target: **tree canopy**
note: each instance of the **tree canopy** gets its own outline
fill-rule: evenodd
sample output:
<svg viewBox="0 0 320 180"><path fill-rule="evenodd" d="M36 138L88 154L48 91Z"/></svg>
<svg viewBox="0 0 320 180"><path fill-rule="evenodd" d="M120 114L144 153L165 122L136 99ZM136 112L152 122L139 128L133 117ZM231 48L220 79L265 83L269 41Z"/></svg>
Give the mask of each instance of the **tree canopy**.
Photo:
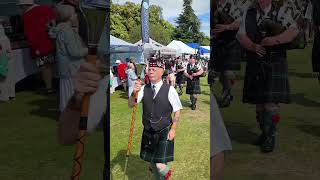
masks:
<svg viewBox="0 0 320 180"><path fill-rule="evenodd" d="M184 12L178 17L177 22L178 27L174 27L171 23L164 19L162 13L162 9L160 6L152 5L149 8L149 16L150 38L151 38L160 43L166 45L174 39L180 40L184 42L199 42L203 45L209 45L209 37L204 38L204 34L200 32L200 22L194 12L192 8L190 2L190 7L187 6L186 1L184 4ZM140 8L140 4L136 4L131 2L126 2L124 5L116 4L111 1L110 18L110 33L114 36L129 42L134 43L141 39L141 25ZM191 20L186 16L191 13L193 14L191 18L192 22L186 22Z"/></svg>

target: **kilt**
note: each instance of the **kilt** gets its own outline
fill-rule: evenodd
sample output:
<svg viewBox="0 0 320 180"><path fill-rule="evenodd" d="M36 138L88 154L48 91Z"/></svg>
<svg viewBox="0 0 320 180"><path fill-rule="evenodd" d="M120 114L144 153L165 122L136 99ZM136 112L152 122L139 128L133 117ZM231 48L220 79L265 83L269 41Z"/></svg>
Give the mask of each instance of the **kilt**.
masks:
<svg viewBox="0 0 320 180"><path fill-rule="evenodd" d="M314 37L314 42L312 52L312 62L313 72L320 72L320 32L318 31L316 31Z"/></svg>
<svg viewBox="0 0 320 180"><path fill-rule="evenodd" d="M200 78L193 78L192 80L188 79L187 80L186 94L201 94L200 82Z"/></svg>
<svg viewBox="0 0 320 180"><path fill-rule="evenodd" d="M176 74L176 84L180 85L185 83L185 81L184 74Z"/></svg>
<svg viewBox="0 0 320 180"><path fill-rule="evenodd" d="M140 156L140 158L145 161L155 163L166 163L174 160L174 139L171 141L167 140L167 136L171 127L171 125L160 131L159 142L159 143L157 146L154 151L149 151L149 150L145 148L144 139L145 137L143 132L142 138ZM146 131L145 128L144 131Z"/></svg>
<svg viewBox="0 0 320 180"><path fill-rule="evenodd" d="M269 53L265 56L264 60L260 59L256 59L250 58L247 62L245 78L244 82L243 95L242 101L245 103L257 104L270 103L290 103L290 97L288 75L288 69L286 53L285 51L282 52L277 52Z"/></svg>
<svg viewBox="0 0 320 180"><path fill-rule="evenodd" d="M236 40L233 41L227 44L222 43L217 45L216 50L216 57L214 61L214 70L217 72L222 72L226 70L232 70L239 71L241 67L241 47L238 41Z"/></svg>

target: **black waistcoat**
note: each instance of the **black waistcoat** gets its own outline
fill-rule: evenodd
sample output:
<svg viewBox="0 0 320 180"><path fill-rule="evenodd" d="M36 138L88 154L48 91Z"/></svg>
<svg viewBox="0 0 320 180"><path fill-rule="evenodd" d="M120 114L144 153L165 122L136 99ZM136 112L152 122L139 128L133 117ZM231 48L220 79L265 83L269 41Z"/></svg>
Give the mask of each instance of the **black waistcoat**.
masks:
<svg viewBox="0 0 320 180"><path fill-rule="evenodd" d="M150 130L159 131L169 126L172 122L172 117L171 117L173 110L168 98L169 90L170 86L164 82L157 94L155 98L153 100L153 92L151 86L151 82L144 87L143 108L143 123L144 127L146 130Z"/></svg>

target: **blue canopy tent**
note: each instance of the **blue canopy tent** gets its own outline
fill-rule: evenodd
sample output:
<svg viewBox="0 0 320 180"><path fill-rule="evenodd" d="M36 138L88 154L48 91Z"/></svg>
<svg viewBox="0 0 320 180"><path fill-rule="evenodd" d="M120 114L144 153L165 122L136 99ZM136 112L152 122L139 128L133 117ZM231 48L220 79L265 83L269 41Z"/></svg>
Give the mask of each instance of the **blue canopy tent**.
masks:
<svg viewBox="0 0 320 180"><path fill-rule="evenodd" d="M210 53L210 50L206 49L202 47L197 43L187 43L185 44L194 49L198 49L200 53L200 55L204 55L205 54Z"/></svg>
<svg viewBox="0 0 320 180"><path fill-rule="evenodd" d="M113 63L114 65L116 60L124 60L127 58L135 58L137 64L144 62L143 49L143 47L132 44L120 39L110 35L110 56L111 66Z"/></svg>

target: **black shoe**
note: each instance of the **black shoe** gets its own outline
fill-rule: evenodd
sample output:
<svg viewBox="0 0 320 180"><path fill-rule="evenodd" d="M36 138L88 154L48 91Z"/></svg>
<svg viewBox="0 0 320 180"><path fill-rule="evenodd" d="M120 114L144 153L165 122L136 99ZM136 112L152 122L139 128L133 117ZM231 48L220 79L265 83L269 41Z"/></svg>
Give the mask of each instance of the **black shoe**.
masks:
<svg viewBox="0 0 320 180"><path fill-rule="evenodd" d="M220 99L218 103L220 108L222 108L229 107L231 103L232 99L233 101L233 96L225 96L221 101Z"/></svg>
<svg viewBox="0 0 320 180"><path fill-rule="evenodd" d="M181 92L179 92L178 95L180 96L184 93Z"/></svg>
<svg viewBox="0 0 320 180"><path fill-rule="evenodd" d="M275 136L268 136L270 137L266 137L266 138L261 145L261 151L264 153L268 153L273 152L275 145Z"/></svg>
<svg viewBox="0 0 320 180"><path fill-rule="evenodd" d="M196 109L196 104L192 104L191 109L194 110Z"/></svg>
<svg viewBox="0 0 320 180"><path fill-rule="evenodd" d="M262 133L257 139L252 142L253 145L258 146L262 145L265 139L265 137Z"/></svg>

